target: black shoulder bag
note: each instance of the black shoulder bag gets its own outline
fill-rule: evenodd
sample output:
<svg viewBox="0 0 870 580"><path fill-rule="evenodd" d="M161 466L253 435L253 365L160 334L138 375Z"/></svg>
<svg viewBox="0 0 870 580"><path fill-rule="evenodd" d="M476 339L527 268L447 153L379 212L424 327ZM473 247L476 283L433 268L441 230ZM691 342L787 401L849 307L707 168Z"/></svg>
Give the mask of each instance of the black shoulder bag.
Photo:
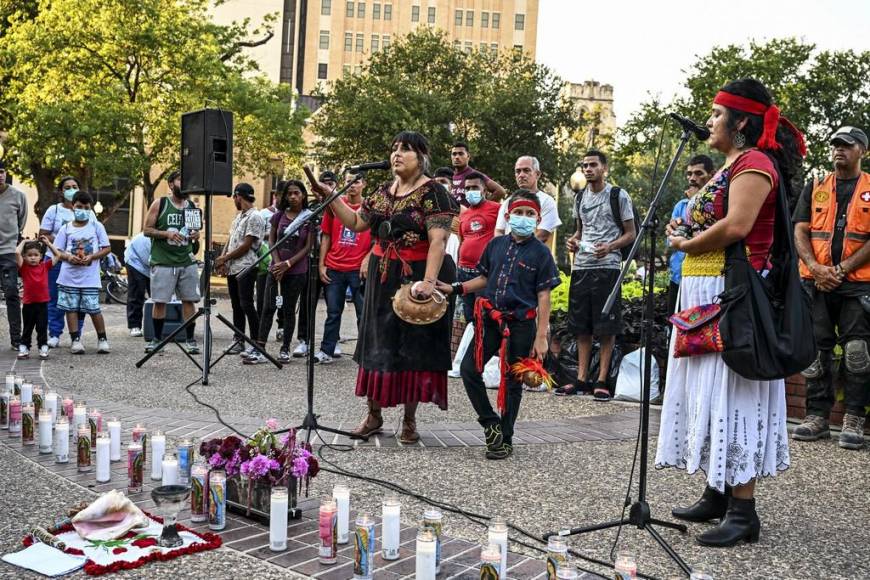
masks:
<svg viewBox="0 0 870 580"><path fill-rule="evenodd" d="M773 380L787 377L807 368L816 357L816 345L813 331L811 299L801 286L793 235L793 230L787 207L785 186L781 172L777 197L773 244L771 248L771 266L766 276L756 271L748 261L744 240L739 240L726 248L725 265L725 290L720 296L722 311L720 330L724 345L723 360L734 372L749 380ZM726 188L724 203L727 214L728 192ZM775 168L779 172L778 164L772 158Z"/></svg>

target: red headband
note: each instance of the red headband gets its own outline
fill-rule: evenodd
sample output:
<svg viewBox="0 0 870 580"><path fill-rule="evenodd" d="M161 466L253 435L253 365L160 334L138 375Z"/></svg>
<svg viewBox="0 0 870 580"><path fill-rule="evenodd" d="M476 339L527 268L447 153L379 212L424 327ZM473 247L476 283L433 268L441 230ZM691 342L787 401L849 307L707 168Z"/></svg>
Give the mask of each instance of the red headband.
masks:
<svg viewBox="0 0 870 580"><path fill-rule="evenodd" d="M758 101L723 91L719 91L713 102L731 109L755 115L763 116L763 131L756 144L759 149L778 150L782 148L776 139L776 131L779 124L784 124L794 135L798 145L798 152L802 157L806 156L806 147L804 137L798 128L786 118L780 115L780 109L774 104L768 106Z"/></svg>
<svg viewBox="0 0 870 580"><path fill-rule="evenodd" d="M520 198L510 203L508 209L508 213L512 212L515 208L522 207L528 207L533 209L540 214L540 205L531 200Z"/></svg>

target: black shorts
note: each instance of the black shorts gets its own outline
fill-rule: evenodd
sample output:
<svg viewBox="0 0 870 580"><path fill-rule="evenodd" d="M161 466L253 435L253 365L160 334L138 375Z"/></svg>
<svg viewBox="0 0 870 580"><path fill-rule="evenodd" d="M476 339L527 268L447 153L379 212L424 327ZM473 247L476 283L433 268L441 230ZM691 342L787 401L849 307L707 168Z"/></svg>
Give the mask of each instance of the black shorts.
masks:
<svg viewBox="0 0 870 580"><path fill-rule="evenodd" d="M567 322L569 331L576 336L613 336L622 334L622 319L621 292L617 297L610 315L605 317L601 314L609 295L617 281L620 271L616 269L589 269L572 271L569 294L569 304Z"/></svg>

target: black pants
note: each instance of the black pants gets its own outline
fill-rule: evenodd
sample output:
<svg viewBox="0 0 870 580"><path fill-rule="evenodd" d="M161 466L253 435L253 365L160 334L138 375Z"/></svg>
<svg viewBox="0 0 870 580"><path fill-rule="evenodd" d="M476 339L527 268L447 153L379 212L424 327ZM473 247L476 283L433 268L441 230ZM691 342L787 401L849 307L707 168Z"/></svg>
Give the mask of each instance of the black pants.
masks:
<svg viewBox="0 0 870 580"><path fill-rule="evenodd" d="M282 350L288 350L295 325L297 303L303 290L306 286L305 282L308 274L285 275L279 283L270 274L265 284L263 309L260 317L258 342L265 344L271 330L272 322L277 309L276 302L279 286L282 299L281 316L278 320L283 320L283 326L284 332L282 342Z"/></svg>
<svg viewBox="0 0 870 580"><path fill-rule="evenodd" d="M128 291L126 311L127 317L128 329L139 328L143 328L143 310L146 299L146 295L150 296L150 278L132 267L127 268Z"/></svg>
<svg viewBox="0 0 870 580"><path fill-rule="evenodd" d="M309 293L307 275L306 273L305 285L299 301L299 309L297 335L298 340L302 342L307 342L309 330L308 301ZM318 301L322 292L322 283L318 275L317 279L314 297L315 304Z"/></svg>
<svg viewBox="0 0 870 580"><path fill-rule="evenodd" d="M233 275L227 276L227 281L233 313L233 325L244 333L246 320L250 331L250 338L257 338L259 331L259 322L254 297L256 282L256 272L249 272L243 276ZM240 339L237 335L233 338Z"/></svg>
<svg viewBox="0 0 870 580"><path fill-rule="evenodd" d="M515 379L509 371L507 377L507 396L505 413L500 417L495 413L489 400L481 372L477 370L475 362L475 346L473 342L467 350L460 367L460 372L467 394L474 409L478 416L478 421L484 428L500 422L505 443L511 444L516 420L523 394L522 383ZM534 343L536 328L535 319L508 322L510 333L507 350L507 363L508 367L523 358L528 357ZM484 323L483 336L483 358L484 364L494 355L498 353L501 343L502 337L498 324L487 317Z"/></svg>
<svg viewBox="0 0 870 580"><path fill-rule="evenodd" d="M675 283L672 280L669 284L668 293L668 313L669 315L677 312L677 302L680 285Z"/></svg>
<svg viewBox="0 0 870 580"><path fill-rule="evenodd" d="M16 261L16 255L13 253L0 255L0 280L5 298L9 328L10 339L12 346L16 348L20 342L21 338L21 311L20 300L18 290L18 269Z"/></svg>
<svg viewBox="0 0 870 580"><path fill-rule="evenodd" d="M23 331L21 337L21 343L30 348L31 346L31 337L34 330L36 330L38 347L41 347L48 344L48 302L42 303L22 304L23 324Z"/></svg>

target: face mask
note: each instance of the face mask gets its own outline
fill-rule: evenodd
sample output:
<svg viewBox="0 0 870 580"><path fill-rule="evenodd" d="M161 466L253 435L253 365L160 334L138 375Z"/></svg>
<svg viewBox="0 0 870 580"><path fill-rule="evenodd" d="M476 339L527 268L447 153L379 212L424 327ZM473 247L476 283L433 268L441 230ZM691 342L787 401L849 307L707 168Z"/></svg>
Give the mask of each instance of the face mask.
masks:
<svg viewBox="0 0 870 580"><path fill-rule="evenodd" d="M79 190L76 188L69 188L71 189L66 189L63 191L63 195L66 201L72 202L73 198L77 194Z"/></svg>
<svg viewBox="0 0 870 580"><path fill-rule="evenodd" d="M75 221L81 222L85 222L89 221L89 210L76 208L74 211L74 217Z"/></svg>
<svg viewBox="0 0 870 580"><path fill-rule="evenodd" d="M527 237L532 235L536 228L537 222L536 218L532 217L523 216L516 214L510 214L509 219L509 224L513 233L520 237Z"/></svg>
<svg viewBox="0 0 870 580"><path fill-rule="evenodd" d="M483 198L481 190L466 190L466 199L470 204L475 206L479 204Z"/></svg>

